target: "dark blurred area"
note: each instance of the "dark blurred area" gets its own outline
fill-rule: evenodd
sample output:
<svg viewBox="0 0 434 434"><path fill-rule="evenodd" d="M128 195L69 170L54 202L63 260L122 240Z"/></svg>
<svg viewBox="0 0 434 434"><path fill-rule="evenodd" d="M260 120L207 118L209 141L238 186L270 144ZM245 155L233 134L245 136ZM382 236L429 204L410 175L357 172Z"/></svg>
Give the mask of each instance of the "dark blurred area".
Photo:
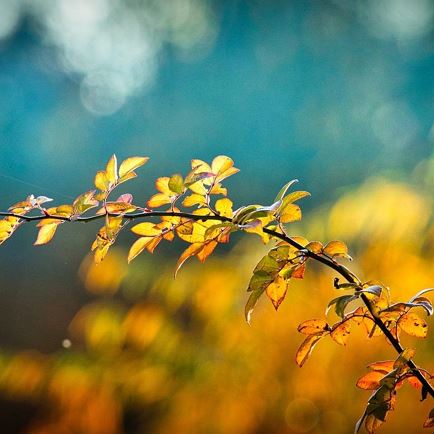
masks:
<svg viewBox="0 0 434 434"><path fill-rule="evenodd" d="M226 183L234 204L270 203L281 186L294 177L313 197L302 205L308 221L294 228L308 237L342 237L362 258L354 265L397 286L398 294L433 284L426 255L431 258L432 224L434 85L434 3L430 0L305 1L119 0L0 0L0 206L2 210L31 194L50 196L57 204L70 203L79 194L92 188L95 171L102 169L113 152L120 158L144 154L152 159L122 191L132 193L141 206L154 191L155 177L188 172L191 158L210 160L221 153L230 156L242 171ZM243 324L244 287L262 250L258 243L235 245L205 266L188 268L175 282L171 279L180 245L159 247L153 258L146 254L127 268L125 256L134 236L126 235L100 268L94 268L87 254L97 229L99 224L62 226L49 246L33 247L36 229L26 224L0 250L0 390L0 432L101 434L154 432L225 433L348 433L367 398L351 386L370 360L358 361L355 346L343 352L329 348L320 353L325 366L306 365L301 374L291 362L299 337L294 335L297 322L322 313L331 291L319 273L312 276L309 284L325 290L314 304L315 314L301 296L302 281L294 297L302 303L294 316L289 306L277 315L267 309L251 330ZM340 378L331 369L339 359L353 367ZM324 374L343 384L322 387ZM407 413L399 407L404 416L382 432L394 432ZM411 282L403 271L409 260L413 268ZM381 262L383 247L392 260ZM383 349L377 343L372 350L372 358ZM352 403L343 399L350 388ZM428 351L429 341L420 345Z"/></svg>

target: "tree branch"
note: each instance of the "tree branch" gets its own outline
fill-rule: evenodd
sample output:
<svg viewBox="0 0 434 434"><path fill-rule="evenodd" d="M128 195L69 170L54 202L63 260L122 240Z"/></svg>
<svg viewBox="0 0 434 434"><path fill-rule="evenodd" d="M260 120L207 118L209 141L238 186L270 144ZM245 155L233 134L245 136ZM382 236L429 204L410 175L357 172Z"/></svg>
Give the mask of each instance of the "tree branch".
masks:
<svg viewBox="0 0 434 434"><path fill-rule="evenodd" d="M317 254L306 249L287 235L264 227L263 231L273 237L286 242L299 250L303 251L305 256L319 262L328 267L334 270L349 282L360 286L362 281L352 272L344 266L338 263L329 257ZM123 219L132 220L151 217L174 217L187 218L191 220L200 221L216 220L223 222L234 222L231 218L218 215L218 214L205 216L182 212L166 211L143 211L141 212L122 215ZM84 223L104 218L108 215L114 217L120 216L121 214L108 213L102 214L97 214L86 217L79 216L75 217L60 216L44 214L31 216L27 215L23 215L7 212L0 212L0 216L7 217L16 217L26 222L39 221L47 219L52 219L61 220L67 222L80 222ZM376 326L377 325L398 354L401 354L404 350L399 341L389 330L385 324L375 311L370 301L366 295L362 293L360 297L370 313ZM412 360L408 360L407 364L413 373L423 385L423 389L434 398L434 389L429 382L422 374L420 370Z"/></svg>

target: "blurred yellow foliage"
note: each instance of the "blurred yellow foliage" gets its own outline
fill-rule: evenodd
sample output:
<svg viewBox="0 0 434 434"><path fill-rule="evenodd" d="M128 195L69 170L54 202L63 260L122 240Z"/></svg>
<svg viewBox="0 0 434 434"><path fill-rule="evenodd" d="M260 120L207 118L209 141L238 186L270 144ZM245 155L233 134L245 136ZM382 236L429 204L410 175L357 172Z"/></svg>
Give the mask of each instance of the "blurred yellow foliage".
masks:
<svg viewBox="0 0 434 434"><path fill-rule="evenodd" d="M305 279L291 282L286 299L277 314L266 298L260 300L250 328L244 321L243 306L247 296L245 291L251 271L265 250L254 239L237 245L226 256L212 258L205 266L190 262L180 273L176 281L172 277L173 270L151 265L163 263L163 259L142 255L130 269L125 269L125 255L113 249L102 264L95 266L86 257L79 272L89 292L106 296L83 307L70 324L72 348L50 356L28 353L1 356L0 388L4 393L49 404L50 412L36 420L26 431L32 434L103 434L142 433L237 434L276 433L347 434L351 431L370 393L355 389L355 380L365 373L365 366L375 360L395 358L394 353L381 337L368 341L362 326L351 331L346 349L330 341L320 343L302 370L295 365L294 354L303 337L296 332L298 324L307 319L324 317L325 305L336 293L332 283L333 272L314 266L308 267ZM416 291L434 283L434 269L430 265L434 257L434 227L431 214L431 201L428 196L404 184L372 179L355 191L348 192L327 211L322 209L297 228L310 239L341 239L346 241L355 260L353 267L363 270L363 279L377 279L391 288L392 298L409 298ZM399 392L397 409L380 432L397 433L404 426L410 430L422 425L430 404L406 405L407 399L419 400L416 392L405 385ZM428 341L414 342L411 337L404 337L404 344L418 345L417 360L428 369L432 369L433 347ZM116 299L107 296L116 293Z"/></svg>

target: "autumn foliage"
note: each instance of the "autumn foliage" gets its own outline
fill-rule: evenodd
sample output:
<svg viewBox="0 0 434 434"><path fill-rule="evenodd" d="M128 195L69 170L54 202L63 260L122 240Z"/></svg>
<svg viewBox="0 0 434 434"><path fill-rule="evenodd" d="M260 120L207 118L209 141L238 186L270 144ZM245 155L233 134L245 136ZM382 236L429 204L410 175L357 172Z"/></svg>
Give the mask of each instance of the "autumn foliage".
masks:
<svg viewBox="0 0 434 434"><path fill-rule="evenodd" d="M419 390L422 400L434 395L431 373L417 366L413 360L416 350L402 346L401 333L420 338L427 337L428 327L423 315L433 315L433 307L427 295L433 288L423 289L407 300L393 301L390 290L379 281L364 281L339 261L352 259L344 242L334 239L325 243L300 236L288 236L287 225L300 220L302 215L298 201L310 195L307 191L293 191L296 180L292 180L282 187L270 205L246 205L234 210L227 191L222 182L239 171L229 157L219 155L209 164L201 160L192 160L190 170L184 177L180 174L158 178L155 183L156 191L144 206L135 203L131 194L123 194L113 200L114 190L121 184L136 177L136 170L147 163L148 157L130 157L119 165L114 154L103 171L97 171L94 182L96 188L79 195L72 203L46 207L52 200L45 196L31 196L11 206L0 221L0 243L6 241L23 224L36 221L38 229L35 245L48 244L62 224L100 220L104 222L91 246L96 264L102 262L122 231L128 226L137 237L129 249L128 263L145 251L153 253L161 242L179 239L187 244L175 267L175 276L186 261L195 256L203 263L221 243L229 243L232 232L241 231L259 236L263 243L273 245L255 267L247 288L249 294L245 309L246 319L250 324L255 307L265 293L277 311L286 296L292 279L303 279L309 263L316 261L333 270L339 275L331 282L330 287L345 294L332 299L327 305L325 318L305 320L298 327L298 331L305 336L295 356L296 363L301 367L306 363L316 345L323 339L330 339L343 347L349 341L353 327L362 326L368 338L383 336L397 353L393 360L374 362L367 366L369 371L358 379L356 387L373 391L365 410L356 425L356 432L363 426L370 433L374 433L395 405L396 393L405 382ZM434 409L425 421L424 428L434 427ZM327 314L333 310L339 321L330 323Z"/></svg>

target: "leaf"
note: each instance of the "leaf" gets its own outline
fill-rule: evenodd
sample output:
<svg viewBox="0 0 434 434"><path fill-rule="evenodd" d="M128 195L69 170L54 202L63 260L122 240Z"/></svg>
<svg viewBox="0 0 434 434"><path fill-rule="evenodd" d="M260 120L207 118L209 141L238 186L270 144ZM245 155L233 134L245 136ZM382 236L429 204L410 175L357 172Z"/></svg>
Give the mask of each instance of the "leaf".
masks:
<svg viewBox="0 0 434 434"><path fill-rule="evenodd" d="M307 361L311 354L313 349L322 337L322 335L310 335L304 340L298 349L295 358L296 362L299 367L302 367L306 361Z"/></svg>
<svg viewBox="0 0 434 434"><path fill-rule="evenodd" d="M168 188L173 192L177 194L182 194L184 191L184 184L182 176L179 174L175 174L169 179L168 184Z"/></svg>
<svg viewBox="0 0 434 434"><path fill-rule="evenodd" d="M310 193L306 191L295 191L284 197L278 210L278 214L279 213L286 208L288 204L291 204L305 197L311 196L310 195Z"/></svg>
<svg viewBox="0 0 434 434"><path fill-rule="evenodd" d="M321 242L317 241L311 241L306 245L306 249L312 252L317 254L321 253L323 248L323 244Z"/></svg>
<svg viewBox="0 0 434 434"><path fill-rule="evenodd" d="M232 159L226 156L221 155L214 158L211 165L211 172L216 175L216 182L219 182L228 177L239 172L239 169L232 167L234 163Z"/></svg>
<svg viewBox="0 0 434 434"><path fill-rule="evenodd" d="M284 299L287 291L288 285L288 281L281 276L277 275L273 282L272 282L267 286L266 291L267 295L271 301L274 307L277 311L280 305Z"/></svg>
<svg viewBox="0 0 434 434"><path fill-rule="evenodd" d="M199 194L194 193L190 195L186 197L185 197L182 203L184 206L189 207L196 205L206 205L206 197Z"/></svg>
<svg viewBox="0 0 434 434"><path fill-rule="evenodd" d="M407 313L402 316L398 321L398 325L403 331L412 336L423 338L427 337L428 327L426 321L421 318L417 315L413 313Z"/></svg>
<svg viewBox="0 0 434 434"><path fill-rule="evenodd" d="M358 298L356 297L358 296L350 295L344 295L333 299L328 303L326 311L326 316L331 307L335 305L335 312L339 317L344 318L345 314L345 310L348 304L352 301Z"/></svg>
<svg viewBox="0 0 434 434"><path fill-rule="evenodd" d="M197 255L203 248L203 243L193 243L182 253L177 262L175 269L175 278L177 274L182 265L184 264L186 260L192 256Z"/></svg>
<svg viewBox="0 0 434 434"><path fill-rule="evenodd" d="M380 380L384 377L384 373L380 371L371 371L366 374L358 379L356 385L358 387L365 390L374 390L380 387Z"/></svg>
<svg viewBox="0 0 434 434"><path fill-rule="evenodd" d="M152 237L140 237L133 243L129 251L128 256L128 263L129 263L141 253L150 243L154 238Z"/></svg>
<svg viewBox="0 0 434 434"><path fill-rule="evenodd" d="M161 234L161 229L154 227L157 226L153 223L149 222L144 222L136 225L131 228L131 231L136 234L142 236L146 236L151 237L156 236Z"/></svg>
<svg viewBox="0 0 434 434"><path fill-rule="evenodd" d="M82 194L75 199L73 203L73 215L80 215L89 210L99 205L99 202L94 198L95 190L91 190Z"/></svg>
<svg viewBox="0 0 434 434"><path fill-rule="evenodd" d="M308 335L323 333L325 333L329 331L330 330L330 326L328 325L326 321L318 319L313 319L311 320L307 320L302 323L298 326L298 332Z"/></svg>
<svg viewBox="0 0 434 434"><path fill-rule="evenodd" d="M386 374L393 370L394 368L394 363L396 362L392 361L388 360L389 361L385 361L375 362L368 365L368 368L374 371L377 371Z"/></svg>
<svg viewBox="0 0 434 434"><path fill-rule="evenodd" d="M216 211L222 216L226 217L231 218L233 214L232 207L233 204L231 200L227 198L223 198L216 201L215 206Z"/></svg>
<svg viewBox="0 0 434 434"><path fill-rule="evenodd" d="M283 186L277 195L274 200L274 202L278 202L278 201L282 200L286 193L289 188L293 185L299 181L297 179L293 179Z"/></svg>
<svg viewBox="0 0 434 434"><path fill-rule="evenodd" d="M412 348L407 348L401 353L395 361L393 365L394 370L395 369L401 369L406 367L409 360L415 356L416 350Z"/></svg>
<svg viewBox="0 0 434 434"><path fill-rule="evenodd" d="M106 175L106 171L98 171L96 174L94 181L96 188L103 192L104 192L108 191L109 187L109 181Z"/></svg>
<svg viewBox="0 0 434 434"><path fill-rule="evenodd" d="M434 427L434 407L430 412L428 417L425 421L423 425L424 428L430 428Z"/></svg>
<svg viewBox="0 0 434 434"><path fill-rule="evenodd" d="M116 201L118 202L107 202L104 209L103 207L102 210L104 214L104 210L105 211L110 214L123 214L135 211L137 207L129 203L125 202L120 202Z"/></svg>
<svg viewBox="0 0 434 434"><path fill-rule="evenodd" d="M249 325L251 324L251 318L252 314L257 302L264 292L265 288L258 286L256 289L252 290L245 306L245 316L246 320Z"/></svg>
<svg viewBox="0 0 434 434"><path fill-rule="evenodd" d="M343 241L334 240L327 243L323 249L323 253L332 257L338 256L339 257L344 257L350 259L352 258L348 255L348 248L345 243L341 242Z"/></svg>
<svg viewBox="0 0 434 434"><path fill-rule="evenodd" d="M428 288L420 291L412 297L409 301L409 302L413 302L416 298L418 298L427 293L430 292L434 291L434 288Z"/></svg>
<svg viewBox="0 0 434 434"><path fill-rule="evenodd" d="M382 287L378 285L373 285L356 292L361 293L369 293L378 296L380 296L382 291Z"/></svg>
<svg viewBox="0 0 434 434"><path fill-rule="evenodd" d="M47 244L53 237L59 224L63 223L63 221L56 220L58 221L50 224L46 224L40 227L38 234L37 239L34 244L35 245L40 245Z"/></svg>
<svg viewBox="0 0 434 434"><path fill-rule="evenodd" d="M331 332L330 335L335 342L341 345L345 346L348 341L348 336L350 335L351 325L348 321L344 321L346 322L340 323L335 327L333 327Z"/></svg>
<svg viewBox="0 0 434 434"><path fill-rule="evenodd" d="M280 217L279 219L281 223L288 223L292 222L299 221L301 220L302 216L301 210L299 206L294 204L290 203L280 212Z"/></svg>
<svg viewBox="0 0 434 434"><path fill-rule="evenodd" d="M119 177L122 178L148 162L149 158L147 157L129 157L122 162L119 168Z"/></svg>
<svg viewBox="0 0 434 434"><path fill-rule="evenodd" d="M117 159L115 154L114 153L108 162L106 168L106 176L109 183L109 187L114 186L116 183L118 178L117 171Z"/></svg>

